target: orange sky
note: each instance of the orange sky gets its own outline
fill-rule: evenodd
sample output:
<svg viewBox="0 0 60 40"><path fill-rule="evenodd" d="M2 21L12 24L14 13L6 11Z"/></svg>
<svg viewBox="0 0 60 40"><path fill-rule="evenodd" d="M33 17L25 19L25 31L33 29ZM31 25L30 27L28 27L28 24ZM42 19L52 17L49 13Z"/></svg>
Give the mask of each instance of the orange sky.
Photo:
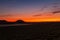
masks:
<svg viewBox="0 0 60 40"><path fill-rule="evenodd" d="M12 22L16 21L17 20L22 20L28 22L40 22L53 21L60 21L60 0L9 0L11 1L7 0L0 0L0 20L6 20Z"/></svg>
<svg viewBox="0 0 60 40"><path fill-rule="evenodd" d="M43 22L50 21L48 22L53 21L60 21L60 17L57 13L56 15L49 14L47 15L35 16L27 16L29 17L25 16L18 16L10 17L12 16L3 18L1 17L0 19L3 19L8 21L13 22L17 20L22 20L28 22Z"/></svg>

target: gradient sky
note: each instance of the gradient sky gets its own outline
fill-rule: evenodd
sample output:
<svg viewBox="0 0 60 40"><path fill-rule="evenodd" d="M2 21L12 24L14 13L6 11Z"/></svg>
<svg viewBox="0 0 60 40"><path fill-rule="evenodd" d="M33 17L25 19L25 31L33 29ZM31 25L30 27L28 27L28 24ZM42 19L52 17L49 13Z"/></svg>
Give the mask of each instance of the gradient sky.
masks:
<svg viewBox="0 0 60 40"><path fill-rule="evenodd" d="M0 20L14 21L19 20L23 20L27 22L34 22L47 21L60 21L60 0L0 0Z"/></svg>

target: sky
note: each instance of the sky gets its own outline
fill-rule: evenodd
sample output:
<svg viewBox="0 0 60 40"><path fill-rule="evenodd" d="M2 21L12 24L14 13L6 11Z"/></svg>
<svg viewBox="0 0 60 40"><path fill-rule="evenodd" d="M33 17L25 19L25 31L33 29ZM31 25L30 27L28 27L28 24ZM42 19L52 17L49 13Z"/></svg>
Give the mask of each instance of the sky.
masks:
<svg viewBox="0 0 60 40"><path fill-rule="evenodd" d="M23 20L27 22L37 22L50 21L60 21L60 0L0 0L0 20L3 20L12 21L10 22L18 20Z"/></svg>

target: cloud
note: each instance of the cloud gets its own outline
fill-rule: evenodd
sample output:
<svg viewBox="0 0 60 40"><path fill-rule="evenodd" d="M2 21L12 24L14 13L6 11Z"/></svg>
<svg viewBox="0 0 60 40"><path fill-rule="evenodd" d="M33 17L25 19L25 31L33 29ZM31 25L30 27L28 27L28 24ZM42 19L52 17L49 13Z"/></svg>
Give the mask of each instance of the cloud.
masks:
<svg viewBox="0 0 60 40"><path fill-rule="evenodd" d="M32 16L36 17L37 16L41 16L41 14L37 14Z"/></svg>
<svg viewBox="0 0 60 40"><path fill-rule="evenodd" d="M54 14L60 13L60 11L53 11L55 12L51 12Z"/></svg>
<svg viewBox="0 0 60 40"><path fill-rule="evenodd" d="M32 16L41 16L42 13L39 12L45 11L43 10L48 7L46 6L48 5L44 6L38 10L37 10L34 12L33 13L40 13L38 14Z"/></svg>
<svg viewBox="0 0 60 40"><path fill-rule="evenodd" d="M13 15L11 15L0 15L0 17L9 17Z"/></svg>

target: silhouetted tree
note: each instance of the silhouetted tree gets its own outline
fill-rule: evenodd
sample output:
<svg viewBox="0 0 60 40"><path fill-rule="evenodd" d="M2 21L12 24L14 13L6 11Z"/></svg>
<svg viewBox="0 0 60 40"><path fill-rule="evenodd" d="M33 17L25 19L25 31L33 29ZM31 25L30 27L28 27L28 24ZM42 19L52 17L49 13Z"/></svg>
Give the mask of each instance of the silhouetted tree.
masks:
<svg viewBox="0 0 60 40"><path fill-rule="evenodd" d="M5 20L0 20L0 24L4 24L8 22Z"/></svg>
<svg viewBox="0 0 60 40"><path fill-rule="evenodd" d="M24 21L22 20L17 20L16 23L24 23Z"/></svg>

